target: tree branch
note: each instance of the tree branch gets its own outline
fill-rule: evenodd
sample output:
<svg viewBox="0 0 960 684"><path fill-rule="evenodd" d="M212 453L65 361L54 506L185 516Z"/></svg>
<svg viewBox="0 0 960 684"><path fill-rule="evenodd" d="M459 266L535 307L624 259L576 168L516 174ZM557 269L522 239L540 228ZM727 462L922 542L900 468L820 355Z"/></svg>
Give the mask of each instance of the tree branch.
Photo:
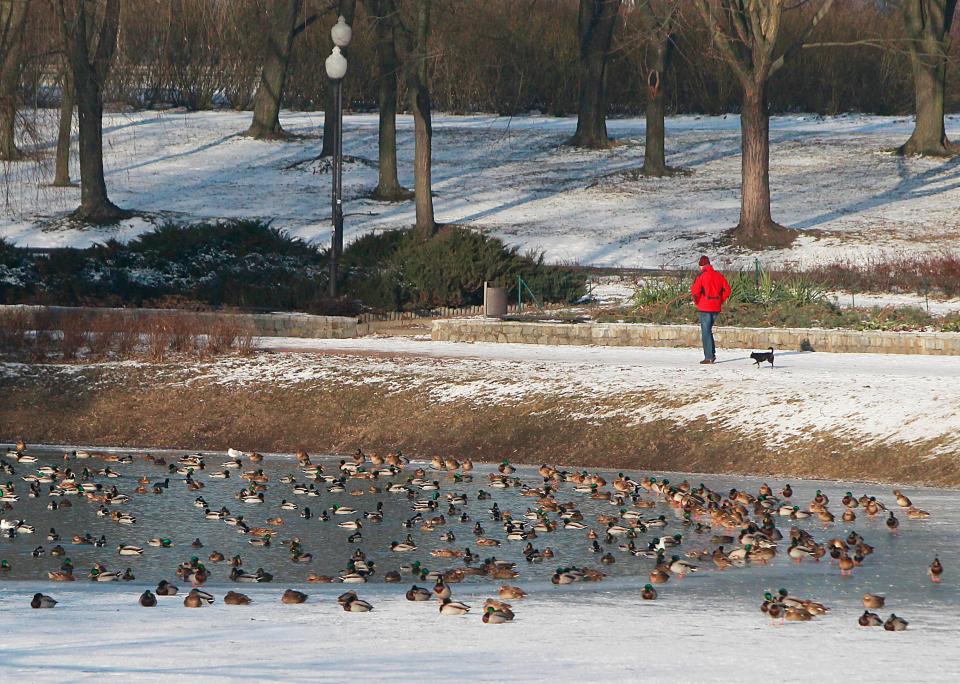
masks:
<svg viewBox="0 0 960 684"><path fill-rule="evenodd" d="M752 78L749 72L749 66L736 52L733 46L731 37L722 30L717 19L713 14L713 10L709 0L697 0L696 6L712 38L714 44L723 55L725 60L729 63L737 76L744 85L751 82Z"/></svg>
<svg viewBox="0 0 960 684"><path fill-rule="evenodd" d="M295 27L292 32L292 37L294 39L319 18L319 15L315 13L296 26Z"/></svg>
<svg viewBox="0 0 960 684"><path fill-rule="evenodd" d="M804 43L811 34L817 25L827 13L833 4L833 0L825 0L820 8L813 17L808 25L799 39L789 46L781 56L771 64L769 71L770 76L776 73L785 63L791 57L804 47Z"/></svg>

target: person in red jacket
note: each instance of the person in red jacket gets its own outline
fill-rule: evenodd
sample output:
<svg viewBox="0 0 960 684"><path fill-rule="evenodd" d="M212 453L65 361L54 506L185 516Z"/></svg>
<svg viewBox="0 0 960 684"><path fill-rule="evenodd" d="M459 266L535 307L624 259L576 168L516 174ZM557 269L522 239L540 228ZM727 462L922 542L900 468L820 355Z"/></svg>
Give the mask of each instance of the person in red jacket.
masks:
<svg viewBox="0 0 960 684"><path fill-rule="evenodd" d="M694 280L691 290L694 303L699 312L702 342L704 351L704 359L700 364L712 364L716 362L716 348L712 330L717 315L721 312L723 303L730 297L730 286L724 276L713 268L708 257L704 255L699 259L700 275Z"/></svg>

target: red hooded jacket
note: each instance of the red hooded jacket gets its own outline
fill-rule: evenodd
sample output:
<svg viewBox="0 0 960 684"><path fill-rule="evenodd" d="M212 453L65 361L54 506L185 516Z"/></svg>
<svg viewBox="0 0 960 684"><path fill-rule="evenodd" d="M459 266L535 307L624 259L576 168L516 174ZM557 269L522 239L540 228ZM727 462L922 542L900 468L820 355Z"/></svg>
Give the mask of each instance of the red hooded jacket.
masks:
<svg viewBox="0 0 960 684"><path fill-rule="evenodd" d="M721 311L722 305L730 296L730 286L724 276L708 264L704 267L702 272L694 281L691 290L694 303L699 311L717 313Z"/></svg>

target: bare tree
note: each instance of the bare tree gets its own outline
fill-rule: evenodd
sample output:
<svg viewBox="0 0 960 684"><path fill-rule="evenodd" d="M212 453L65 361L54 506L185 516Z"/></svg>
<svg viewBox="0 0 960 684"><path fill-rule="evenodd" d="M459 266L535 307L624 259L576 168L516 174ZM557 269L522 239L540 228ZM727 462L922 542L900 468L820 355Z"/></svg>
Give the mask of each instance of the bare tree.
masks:
<svg viewBox="0 0 960 684"><path fill-rule="evenodd" d="M785 0L697 0L698 9L722 58L729 63L742 89L741 116L742 182L740 221L730 234L735 242L750 247L785 246L793 241L795 233L774 222L771 216L769 176L769 116L767 94L769 80L802 46L814 28L830 9L833 0L823 0L797 39L784 48L779 46Z"/></svg>
<svg viewBox="0 0 960 684"><path fill-rule="evenodd" d="M378 184L372 195L374 199L385 201L398 201L410 199L414 194L400 185L397 172L396 127L399 63L394 37L395 26L397 21L397 9L395 0L365 0L368 11L375 19L377 35L379 133L378 137L379 173Z"/></svg>
<svg viewBox="0 0 960 684"><path fill-rule="evenodd" d="M405 81L410 108L414 116L415 130L415 150L414 159L416 223L415 230L421 237L428 238L436 233L436 226L432 196L432 136L431 103L427 75L427 50L430 25L431 0L417 0L415 24L412 30L404 26L399 16L394 34L397 45L404 47L402 53Z"/></svg>
<svg viewBox="0 0 960 684"><path fill-rule="evenodd" d="M658 10L653 5L653 0L642 0L635 6L639 13L647 39L647 48L649 56L646 78L647 95L645 128L646 132L643 173L648 176L659 177L671 174L675 171L666 165L665 156L665 144L666 74L674 44L673 33L676 27L678 6L676 0L672 0Z"/></svg>
<svg viewBox="0 0 960 684"><path fill-rule="evenodd" d="M298 24L297 20L302 8L302 0L275 0L269 7L270 28L268 33L267 52L261 72L260 82L253 103L254 113L252 122L247 132L249 136L260 139L272 139L285 138L286 134L279 123L279 116L293 41L301 33L318 17L315 13Z"/></svg>
<svg viewBox="0 0 960 684"><path fill-rule="evenodd" d="M577 128L571 144L582 147L595 148L604 148L609 146L606 124L607 103L606 98L606 71L614 29L618 18L621 0L580 0L578 17L577 34L579 46L579 87Z"/></svg>
<svg viewBox="0 0 960 684"><path fill-rule="evenodd" d="M56 187L67 187L72 186L69 169L73 114L75 103L74 91L71 78L69 64L64 69L61 88L61 104L59 118L58 134L55 161L55 175L52 185Z"/></svg>
<svg viewBox="0 0 960 684"><path fill-rule="evenodd" d="M960 153L960 146L949 141L946 135L944 123L945 88L947 63L951 40L951 28L958 0L902 0L901 5L905 20L907 35L910 40L910 58L913 74L915 97L915 127L909 139L897 151L905 155L917 154L939 156L949 156Z"/></svg>
<svg viewBox="0 0 960 684"><path fill-rule="evenodd" d="M0 159L10 161L20 159L22 155L15 145L15 128L17 108L17 96L20 84L24 32L28 10L27 0L1 0L0 5Z"/></svg>
<svg viewBox="0 0 960 684"><path fill-rule="evenodd" d="M103 86L109 72L117 40L120 11L120 0L57 0L55 6L66 53L71 67L79 121L79 153L81 180L81 205L72 215L77 219L93 223L109 223L129 216L129 212L120 209L109 200L104 179L102 130Z"/></svg>
<svg viewBox="0 0 960 684"><path fill-rule="evenodd" d="M335 134L334 130L336 122L330 114L336 110L336 94L334 88L327 88L324 115L324 129L320 156L325 157L334 155ZM338 9L338 15L343 17L346 24L352 26L354 22L356 5L356 0L339 0ZM341 53L346 57L349 48L341 48Z"/></svg>

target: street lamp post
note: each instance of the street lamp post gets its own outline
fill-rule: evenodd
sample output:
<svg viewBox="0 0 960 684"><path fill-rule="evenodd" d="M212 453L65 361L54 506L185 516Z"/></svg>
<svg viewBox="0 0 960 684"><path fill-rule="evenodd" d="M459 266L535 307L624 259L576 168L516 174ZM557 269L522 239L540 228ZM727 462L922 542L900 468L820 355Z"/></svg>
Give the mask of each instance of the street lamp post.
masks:
<svg viewBox="0 0 960 684"><path fill-rule="evenodd" d="M332 214L333 232L330 256L329 294L332 298L337 296L338 263L343 250L342 170L342 83L347 70L347 61L342 52L350 43L352 36L351 27L346 24L344 16L340 16L331 30L331 37L334 43L333 50L325 61L325 69L335 91L335 99L334 154L332 174Z"/></svg>

